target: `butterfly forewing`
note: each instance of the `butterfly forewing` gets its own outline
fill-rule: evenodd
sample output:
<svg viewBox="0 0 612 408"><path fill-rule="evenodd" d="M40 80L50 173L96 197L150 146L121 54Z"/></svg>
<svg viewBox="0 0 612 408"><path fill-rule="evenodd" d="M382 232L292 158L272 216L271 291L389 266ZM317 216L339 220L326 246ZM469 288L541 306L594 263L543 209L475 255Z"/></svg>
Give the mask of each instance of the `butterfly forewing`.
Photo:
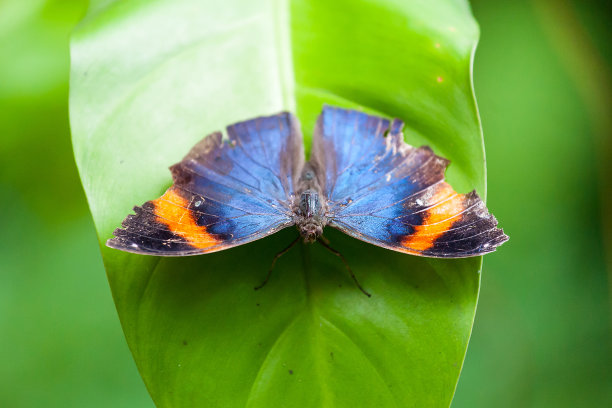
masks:
<svg viewBox="0 0 612 408"><path fill-rule="evenodd" d="M396 119L392 121L352 110L324 107L315 129L311 161L318 172L318 176L328 201L328 216L331 225L358 239L390 249L422 256L455 258L480 255L490 252L508 239L476 193L458 194L444 179L444 173L449 162L433 153L429 147L414 148L404 142L402 131L403 123Z"/></svg>
<svg viewBox="0 0 612 408"><path fill-rule="evenodd" d="M115 237L107 242L107 246L131 252L163 256L180 256L212 252L249 242L264 237L293 224L291 205L295 182L303 165L303 140L297 121L291 113L283 113L268 117L262 117L228 126L228 140L223 140L220 133L211 134L195 146L182 161L171 167L174 183L161 197L135 208L135 214L128 216L114 233Z"/></svg>

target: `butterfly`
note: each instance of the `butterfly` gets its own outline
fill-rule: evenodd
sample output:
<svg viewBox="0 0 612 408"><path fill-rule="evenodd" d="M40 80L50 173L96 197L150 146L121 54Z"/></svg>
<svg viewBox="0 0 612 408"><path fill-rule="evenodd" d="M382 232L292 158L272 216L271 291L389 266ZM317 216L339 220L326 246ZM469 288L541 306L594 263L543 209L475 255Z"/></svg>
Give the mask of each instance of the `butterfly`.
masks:
<svg viewBox="0 0 612 408"><path fill-rule="evenodd" d="M174 184L160 197L136 207L106 243L108 247L139 254L162 256L185 256L215 252L251 242L295 225L305 243L318 241L331 250L322 234L326 226L333 227L355 238L378 246L412 255L439 258L459 258L483 255L493 251L508 239L475 191L459 195L443 178L449 161L437 155L427 146L416 148L405 143L402 131L404 124L400 119L390 120L358 111L325 106L315 126L310 161L305 161L302 135L297 118L289 112L244 121L228 126L226 139L217 131L195 145L182 161L170 167ZM369 294L363 290L351 272L352 277L363 292Z"/></svg>

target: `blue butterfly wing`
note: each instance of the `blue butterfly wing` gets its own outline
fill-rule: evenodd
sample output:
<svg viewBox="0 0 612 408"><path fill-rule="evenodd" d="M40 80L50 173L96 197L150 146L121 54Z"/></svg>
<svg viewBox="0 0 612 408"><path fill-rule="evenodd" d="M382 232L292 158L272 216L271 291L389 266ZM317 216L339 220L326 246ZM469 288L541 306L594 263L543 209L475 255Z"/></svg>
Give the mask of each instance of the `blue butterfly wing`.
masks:
<svg viewBox="0 0 612 408"><path fill-rule="evenodd" d="M224 141L220 132L209 135L194 147L182 161L171 167L174 183L161 197L134 208L135 214L128 215L121 228L114 231L115 238L106 241L109 247L136 253L163 256L175 256L192 255L213 252L249 242L264 237L293 224L291 208L291 198L294 193L295 179L299 174L303 165L303 142L297 119L291 113L282 113L274 116L262 117L232 125L227 128L228 139Z"/></svg>
<svg viewBox="0 0 612 408"><path fill-rule="evenodd" d="M492 251L508 239L475 191L465 195L457 193L444 179L444 173L449 161L433 154L429 147L414 148L404 142L402 133L403 123L397 119L392 121L360 112L325 106L318 120L313 141L311 162L317 173L318 180L327 198L329 225L361 240L390 249L422 256L456 258L481 255Z"/></svg>

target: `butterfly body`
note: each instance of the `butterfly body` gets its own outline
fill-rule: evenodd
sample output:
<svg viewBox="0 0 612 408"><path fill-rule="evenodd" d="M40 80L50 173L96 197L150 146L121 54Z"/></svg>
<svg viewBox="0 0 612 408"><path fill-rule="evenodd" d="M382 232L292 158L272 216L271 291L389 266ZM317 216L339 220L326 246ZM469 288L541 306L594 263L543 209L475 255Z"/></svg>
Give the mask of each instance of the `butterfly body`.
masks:
<svg viewBox="0 0 612 408"><path fill-rule="evenodd" d="M213 252L254 241L295 224L305 242L316 242L326 226L336 228L357 239L392 250L414 255L441 258L458 258L482 255L491 252L508 239L475 191L465 194L457 193L444 179L444 172L450 161L436 155L429 147L414 147L404 143L403 122L366 114L358 111L325 106L316 124L310 160L305 162L302 136L297 118L288 112L254 119L228 126L225 140L219 131L208 136L191 149L182 161L171 167L174 183L161 197L134 208L135 214L129 215L107 243L109 247L140 254L163 256L187 256Z"/></svg>
<svg viewBox="0 0 612 408"><path fill-rule="evenodd" d="M296 192L296 199L293 208L295 225L306 243L310 243L315 241L323 234L323 228L328 224L327 211L327 204L325 201L313 167L310 163L306 163L299 179Z"/></svg>

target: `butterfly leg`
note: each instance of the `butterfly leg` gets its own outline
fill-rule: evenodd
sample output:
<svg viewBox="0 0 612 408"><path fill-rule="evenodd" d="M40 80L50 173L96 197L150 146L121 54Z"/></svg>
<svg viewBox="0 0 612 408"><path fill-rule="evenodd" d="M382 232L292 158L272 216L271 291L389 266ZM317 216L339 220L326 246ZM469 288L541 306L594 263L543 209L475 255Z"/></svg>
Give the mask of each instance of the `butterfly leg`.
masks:
<svg viewBox="0 0 612 408"><path fill-rule="evenodd" d="M332 253L340 258L346 267L349 273L356 285L366 296L371 297L371 294L364 290L358 281L356 277L352 271L348 263L342 254L329 246L329 241L326 239L318 239L317 241L324 247Z"/></svg>
<svg viewBox="0 0 612 408"><path fill-rule="evenodd" d="M321 235L318 239L322 242L329 246L330 245L330 241L325 236Z"/></svg>
<svg viewBox="0 0 612 408"><path fill-rule="evenodd" d="M253 289L258 290L264 287L267 283L270 277L276 263L279 258L286 253L298 242L301 237L302 236L298 236L295 240L291 242L291 244L276 254L273 260L269 270L264 281Z"/></svg>

